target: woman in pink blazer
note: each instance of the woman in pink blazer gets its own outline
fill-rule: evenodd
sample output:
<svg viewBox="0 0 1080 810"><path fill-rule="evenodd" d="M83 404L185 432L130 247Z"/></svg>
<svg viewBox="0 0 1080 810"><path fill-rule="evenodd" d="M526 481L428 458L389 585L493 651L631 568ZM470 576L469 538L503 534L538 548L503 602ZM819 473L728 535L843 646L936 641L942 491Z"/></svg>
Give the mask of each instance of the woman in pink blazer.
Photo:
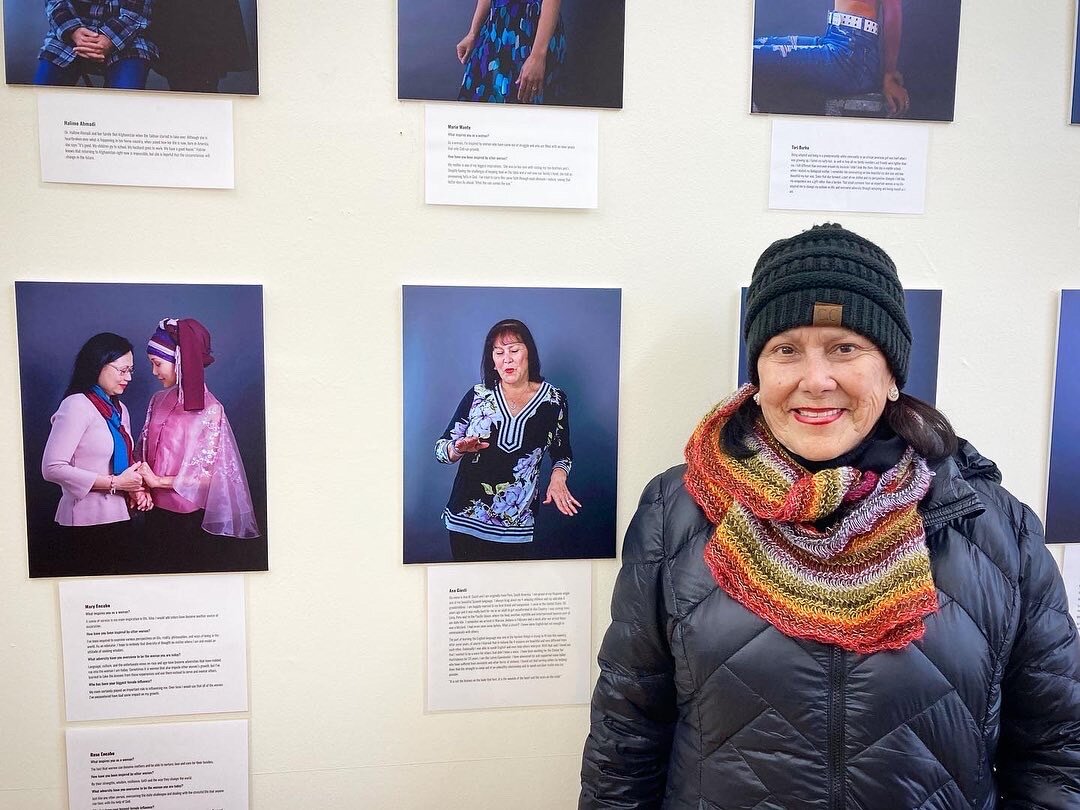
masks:
<svg viewBox="0 0 1080 810"><path fill-rule="evenodd" d="M54 518L72 541L117 540L122 534L125 538L129 523L129 508L148 509L153 505L133 457L129 412L120 400L134 373L132 346L127 339L112 333L100 333L89 339L79 351L65 396L51 421L52 426L42 459L42 476L60 487L63 492Z"/></svg>

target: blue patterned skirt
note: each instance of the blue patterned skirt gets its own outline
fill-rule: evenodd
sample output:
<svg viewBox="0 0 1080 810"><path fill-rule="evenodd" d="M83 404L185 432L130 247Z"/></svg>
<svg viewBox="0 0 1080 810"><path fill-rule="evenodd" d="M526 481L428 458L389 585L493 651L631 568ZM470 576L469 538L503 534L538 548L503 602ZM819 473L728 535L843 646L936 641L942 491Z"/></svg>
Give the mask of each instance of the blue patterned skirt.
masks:
<svg viewBox="0 0 1080 810"><path fill-rule="evenodd" d="M514 0L493 0L488 20L483 24L472 52L466 64L458 100L518 103L516 82L524 62L531 52L539 20L542 1L521 2ZM566 39L561 15L548 45L544 86L532 103L557 102L559 77L566 57Z"/></svg>

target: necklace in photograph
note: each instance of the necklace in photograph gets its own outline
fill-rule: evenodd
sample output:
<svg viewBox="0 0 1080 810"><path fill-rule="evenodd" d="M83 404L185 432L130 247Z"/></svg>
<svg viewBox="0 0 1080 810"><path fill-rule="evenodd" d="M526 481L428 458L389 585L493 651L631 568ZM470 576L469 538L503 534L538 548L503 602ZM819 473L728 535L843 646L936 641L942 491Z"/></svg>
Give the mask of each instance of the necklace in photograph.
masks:
<svg viewBox="0 0 1080 810"><path fill-rule="evenodd" d="M531 388L531 383L525 386L523 397L517 398L510 396L508 391L504 388L504 397L513 416L519 413L535 392Z"/></svg>

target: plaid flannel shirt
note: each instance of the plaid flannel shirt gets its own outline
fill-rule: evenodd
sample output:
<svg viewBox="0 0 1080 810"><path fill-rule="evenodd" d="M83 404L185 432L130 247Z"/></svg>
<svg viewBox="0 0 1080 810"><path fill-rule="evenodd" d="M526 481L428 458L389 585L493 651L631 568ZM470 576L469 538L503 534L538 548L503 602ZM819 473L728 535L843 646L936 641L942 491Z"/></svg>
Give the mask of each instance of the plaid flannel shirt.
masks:
<svg viewBox="0 0 1080 810"><path fill-rule="evenodd" d="M113 44L113 48L106 57L105 64L110 66L121 58L136 57L152 61L157 55L157 48L145 35L151 16L153 0L46 0L46 12L50 25L39 57L65 68L77 59L71 37L76 28L84 27L107 36Z"/></svg>

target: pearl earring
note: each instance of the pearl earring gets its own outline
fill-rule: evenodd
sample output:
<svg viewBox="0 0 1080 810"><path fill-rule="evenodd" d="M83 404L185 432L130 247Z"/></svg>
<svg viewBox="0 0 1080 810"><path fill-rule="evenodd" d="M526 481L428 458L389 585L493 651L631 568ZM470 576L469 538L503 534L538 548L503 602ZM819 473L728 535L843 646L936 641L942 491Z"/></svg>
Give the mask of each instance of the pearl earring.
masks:
<svg viewBox="0 0 1080 810"><path fill-rule="evenodd" d="M752 398L755 403L756 404L760 405L760 393L755 393Z"/></svg>
<svg viewBox="0 0 1080 810"><path fill-rule="evenodd" d="M888 390L887 397L889 401L896 402L899 397L899 391L896 385L894 385Z"/></svg>

